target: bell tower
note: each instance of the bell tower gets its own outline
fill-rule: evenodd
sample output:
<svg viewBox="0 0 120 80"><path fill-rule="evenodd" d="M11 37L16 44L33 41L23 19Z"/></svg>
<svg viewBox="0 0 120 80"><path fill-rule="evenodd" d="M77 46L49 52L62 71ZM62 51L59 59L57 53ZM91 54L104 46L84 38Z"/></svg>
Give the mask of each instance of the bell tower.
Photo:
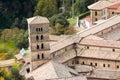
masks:
<svg viewBox="0 0 120 80"><path fill-rule="evenodd" d="M28 25L29 40L29 45L31 52L31 58L32 70L36 69L38 67L44 63L49 60L49 53L50 49L49 40L49 31L48 29L49 25L49 21L46 17L37 16L27 19Z"/></svg>

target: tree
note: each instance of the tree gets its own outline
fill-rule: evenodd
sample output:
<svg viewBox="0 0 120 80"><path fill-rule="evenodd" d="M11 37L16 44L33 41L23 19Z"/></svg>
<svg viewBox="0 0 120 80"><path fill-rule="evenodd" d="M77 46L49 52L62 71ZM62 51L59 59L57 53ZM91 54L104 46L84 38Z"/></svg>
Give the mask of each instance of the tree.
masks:
<svg viewBox="0 0 120 80"><path fill-rule="evenodd" d="M14 63L11 70L12 80L25 80L25 78L21 75L19 73L20 65L16 63Z"/></svg>
<svg viewBox="0 0 120 80"><path fill-rule="evenodd" d="M33 16L35 6L37 2L37 0L12 0L12 2L11 4L11 0L6 0L8 1L2 0L0 0L0 17L1 15L0 20L0 27L1 29L10 28L10 25L11 27L14 22L15 22L15 18L19 18L19 19L21 23L22 18L25 17L29 17ZM19 26L14 26L17 27Z"/></svg>
<svg viewBox="0 0 120 80"><path fill-rule="evenodd" d="M16 28L16 27L12 29L4 29L2 32L1 36L1 40L5 42L5 41L8 42L10 41L15 43L16 47L20 49L24 47L25 48L29 47L28 46L28 38L27 31L26 31L22 29Z"/></svg>
<svg viewBox="0 0 120 80"><path fill-rule="evenodd" d="M50 19L50 24L53 28L57 23L59 23L64 27L68 27L69 26L69 22L67 21L66 16L64 13L60 13L60 14L52 16Z"/></svg>
<svg viewBox="0 0 120 80"><path fill-rule="evenodd" d="M39 0L36 7L34 15L39 15L49 17L53 16L53 15L58 13L57 3L56 0Z"/></svg>
<svg viewBox="0 0 120 80"><path fill-rule="evenodd" d="M83 13L87 11L88 11L88 10L87 6L95 2L93 1L95 0L76 0L75 5L75 12L77 15L81 13Z"/></svg>
<svg viewBox="0 0 120 80"><path fill-rule="evenodd" d="M11 80L11 74L9 70L7 69L9 68L2 68L1 71L0 77L1 76L3 80ZM0 78L0 80L1 80L1 79Z"/></svg>

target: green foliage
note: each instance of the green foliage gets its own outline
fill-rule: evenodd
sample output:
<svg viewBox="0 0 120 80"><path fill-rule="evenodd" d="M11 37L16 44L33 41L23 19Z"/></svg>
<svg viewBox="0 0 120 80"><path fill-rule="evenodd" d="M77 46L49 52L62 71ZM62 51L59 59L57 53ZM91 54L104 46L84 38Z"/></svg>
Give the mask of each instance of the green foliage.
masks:
<svg viewBox="0 0 120 80"><path fill-rule="evenodd" d="M16 47L21 48L23 47L26 48L28 47L28 37L27 39L28 36L26 31L25 33L25 30L17 28L12 28L14 29L4 29L2 32L1 36L1 40L5 42L9 42L10 41L15 43Z"/></svg>
<svg viewBox="0 0 120 80"><path fill-rule="evenodd" d="M76 0L75 5L75 14L78 15L82 13L89 11L88 10L87 6L93 3L95 1L93 0Z"/></svg>
<svg viewBox="0 0 120 80"><path fill-rule="evenodd" d="M20 21L19 25L20 24L21 24L23 17L29 17L33 16L34 11L34 7L36 4L37 0L12 0L12 2L11 4L11 0L6 0L8 1L4 0L1 0L0 3L0 17L1 15L0 20L0 27L1 29L10 28L11 25L12 27L12 25L15 21L15 20L17 17Z"/></svg>
<svg viewBox="0 0 120 80"><path fill-rule="evenodd" d="M3 77L3 80L11 80L11 74L9 70L7 69L9 68L3 68L2 67L0 76Z"/></svg>
<svg viewBox="0 0 120 80"><path fill-rule="evenodd" d="M28 33L27 35L28 32L22 29L16 28L12 28L14 29L4 29L1 34L0 39L0 53L2 54L6 54L6 58L4 59L9 59L15 57L13 56L19 52L19 49L23 48L27 48L28 46Z"/></svg>
<svg viewBox="0 0 120 80"><path fill-rule="evenodd" d="M39 0L37 4L36 9L34 15L39 15L49 17L53 16L53 15L58 13L57 4L56 0Z"/></svg>
<svg viewBox="0 0 120 80"><path fill-rule="evenodd" d="M56 35L62 35L66 34L67 35L71 35L77 32L74 28L75 27L62 27L64 26L59 23L56 23L55 28L51 27L50 29L50 33Z"/></svg>
<svg viewBox="0 0 120 80"><path fill-rule="evenodd" d="M20 65L16 63L15 62L10 70L7 68L1 68L0 76L0 80L25 80L24 76L20 75L19 73Z"/></svg>
<svg viewBox="0 0 120 80"><path fill-rule="evenodd" d="M68 27L69 26L69 22L67 21L66 16L64 13L60 13L60 14L52 16L50 19L50 24L53 28L57 23L59 23L64 27Z"/></svg>
<svg viewBox="0 0 120 80"><path fill-rule="evenodd" d="M0 60L9 59L14 57L14 54L18 53L15 51L19 49L16 49L15 44L15 43L11 41L5 42L0 40Z"/></svg>

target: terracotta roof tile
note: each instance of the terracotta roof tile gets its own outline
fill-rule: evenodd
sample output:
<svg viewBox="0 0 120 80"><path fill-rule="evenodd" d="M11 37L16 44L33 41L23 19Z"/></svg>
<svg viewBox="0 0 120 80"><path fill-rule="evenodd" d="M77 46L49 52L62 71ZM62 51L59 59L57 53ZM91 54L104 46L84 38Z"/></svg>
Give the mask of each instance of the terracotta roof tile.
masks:
<svg viewBox="0 0 120 80"><path fill-rule="evenodd" d="M113 9L118 9L120 7L120 3L115 3L117 4L114 4L110 6L108 6L108 8Z"/></svg>
<svg viewBox="0 0 120 80"><path fill-rule="evenodd" d="M72 77L73 75L71 73L78 75L78 73L72 69L64 65L53 61L50 61L48 62L35 70L30 73L26 74L25 77L27 78L32 77L36 80L40 80L51 79L57 78Z"/></svg>

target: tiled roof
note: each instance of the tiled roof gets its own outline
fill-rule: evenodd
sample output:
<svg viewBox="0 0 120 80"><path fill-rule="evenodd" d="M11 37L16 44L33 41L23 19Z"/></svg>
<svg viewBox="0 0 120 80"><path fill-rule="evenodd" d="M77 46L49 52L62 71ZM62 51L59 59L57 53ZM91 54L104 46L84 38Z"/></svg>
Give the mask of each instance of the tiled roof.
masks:
<svg viewBox="0 0 120 80"><path fill-rule="evenodd" d="M79 65L75 65L75 70L80 73L85 72L89 72L93 70L93 67L91 66L86 65L82 65L78 64Z"/></svg>
<svg viewBox="0 0 120 80"><path fill-rule="evenodd" d="M93 59L91 58L95 59L99 59L103 60L101 59L106 60L110 60L115 61L113 60L117 61L120 61L120 57L119 53L115 52L112 52L112 48L110 53L110 51L101 51L103 50L99 51L101 50L91 49L87 49L85 48L82 52L80 48L77 48L77 52L78 52L77 56L81 57L85 58L83 57L88 58L89 58ZM52 60L62 63L63 63L69 60L74 58L75 56L76 58L76 54L74 49L70 49L72 50L67 51L63 54L61 54ZM101 53L103 54L100 54Z"/></svg>
<svg viewBox="0 0 120 80"><path fill-rule="evenodd" d="M116 13L120 13L120 6L116 11Z"/></svg>
<svg viewBox="0 0 120 80"><path fill-rule="evenodd" d="M68 67L63 65L64 64L60 64L52 61L49 61L49 62L43 65L30 73L26 74L25 77L27 78L32 77L36 80L42 80L49 79L60 78L64 78L71 77L74 76L70 73L76 74L74 75L78 75L78 73L72 69Z"/></svg>
<svg viewBox="0 0 120 80"><path fill-rule="evenodd" d="M95 46L101 47L112 48L116 48L120 49L120 41L116 41L108 40L102 40L92 39L94 38L90 39L87 39L87 37L83 39L82 39L79 44L82 45Z"/></svg>
<svg viewBox="0 0 120 80"><path fill-rule="evenodd" d="M113 9L118 9L120 7L120 3L115 3L115 4L108 6L108 8Z"/></svg>
<svg viewBox="0 0 120 80"><path fill-rule="evenodd" d="M49 20L45 17L40 16L37 16L27 19L28 24L38 24L49 23Z"/></svg>
<svg viewBox="0 0 120 80"><path fill-rule="evenodd" d="M87 7L90 9L96 10L100 10L105 8L113 4L113 2L105 0L101 0Z"/></svg>
<svg viewBox="0 0 120 80"><path fill-rule="evenodd" d="M77 76L75 77L63 78L51 79L48 80L87 80L86 76Z"/></svg>
<svg viewBox="0 0 120 80"><path fill-rule="evenodd" d="M77 33L77 34L74 35L66 38L62 40L57 42L53 45L51 45L51 49L50 53L52 53L65 47L74 43L78 43L81 39L92 34L93 35L99 32L112 26L118 23L120 23L120 15L116 15L116 16L110 18L99 24L95 25L90 28L89 28Z"/></svg>
<svg viewBox="0 0 120 80"><path fill-rule="evenodd" d="M15 55L15 57L18 61L19 60L23 59L23 56L20 54L16 54L18 55Z"/></svg>
<svg viewBox="0 0 120 80"><path fill-rule="evenodd" d="M89 49L87 49L81 54L78 53L79 58L80 57L89 58L93 59L91 58L95 59L108 60L116 61L120 61L120 54L116 52L102 51L103 50L99 51L101 50ZM91 53L92 53L92 54L91 55ZM100 53L101 53L101 54L100 55Z"/></svg>
<svg viewBox="0 0 120 80"><path fill-rule="evenodd" d="M115 71L101 70L94 70L91 75L88 76L88 78L92 79L96 79L96 78L100 80L103 79L102 80L104 79L107 80L105 79L110 80L117 80L118 75L119 77L120 71ZM102 79L100 79L100 78L101 78Z"/></svg>

